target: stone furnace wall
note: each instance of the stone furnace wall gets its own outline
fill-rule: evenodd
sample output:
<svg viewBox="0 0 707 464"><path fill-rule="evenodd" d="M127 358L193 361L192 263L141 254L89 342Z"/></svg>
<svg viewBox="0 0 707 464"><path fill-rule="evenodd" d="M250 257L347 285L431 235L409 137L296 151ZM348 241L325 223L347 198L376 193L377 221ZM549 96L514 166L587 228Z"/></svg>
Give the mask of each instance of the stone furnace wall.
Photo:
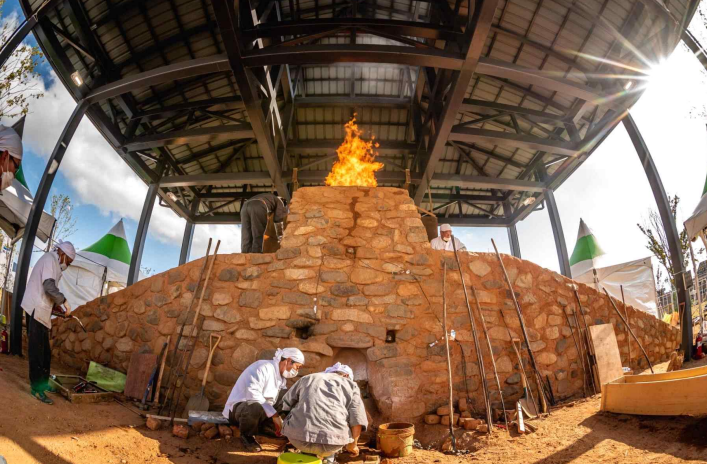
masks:
<svg viewBox="0 0 707 464"><path fill-rule="evenodd" d="M418 211L405 190L392 188L316 187L299 189L294 197L282 247L276 254L235 254L218 256L202 309L201 331L192 362L187 386L194 392L203 377L210 332L224 335L215 355L206 390L213 406L222 405L241 371L256 359L272 357L275 347L298 346L306 355L304 374L319 371L338 360L349 363L383 419L416 419L446 402L446 366L443 343L429 345L442 338L442 262L447 261L447 296L450 328L456 330L458 343L452 343L454 395L465 396L462 362L466 363L467 382L477 409L482 403L479 374L459 272L452 252L431 251ZM186 313L203 260L197 260L140 282L118 293L95 300L75 311L89 331L83 334L73 322L56 323L52 330L55 356L66 365L85 370L90 359L125 372L133 351L159 352L169 334L174 345L180 323L193 323L194 311ZM564 312L570 314L577 304L566 278L529 262L504 255L503 259L523 309L531 344L544 375L549 376L556 399L582 394L581 368ZM522 338L516 313L495 254L461 253L461 266L467 286L475 286L487 325L507 404L521 394L519 373L504 320L514 337ZM631 324L653 362L663 361L678 344L677 331L651 316L628 307ZM588 324L614 323L621 352L627 358L626 332L604 295L580 283L581 312ZM635 342L631 350L634 366L645 365ZM489 355L484 347L485 366L490 366Z"/></svg>

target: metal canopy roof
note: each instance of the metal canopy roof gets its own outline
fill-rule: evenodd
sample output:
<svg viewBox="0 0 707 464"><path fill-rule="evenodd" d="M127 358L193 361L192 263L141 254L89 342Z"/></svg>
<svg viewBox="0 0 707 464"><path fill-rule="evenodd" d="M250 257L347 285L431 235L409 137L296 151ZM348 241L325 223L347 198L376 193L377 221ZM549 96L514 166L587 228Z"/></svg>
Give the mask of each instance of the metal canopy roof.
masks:
<svg viewBox="0 0 707 464"><path fill-rule="evenodd" d="M275 190L288 198L296 185L321 185L334 160L336 147L343 141L343 125L355 114L367 136L375 135L385 170L378 173L379 185L408 187L417 204L428 205L454 225L509 226L526 217L543 199L547 189L555 189L589 156L642 94L640 76L673 50L696 8L697 0L454 0L252 0L233 3L226 0L49 0L52 11L40 19L34 33L54 69L76 100L91 102L87 115L116 151L146 183L159 183L159 200L193 223L237 223L242 202L257 192ZM21 0L28 17L46 0ZM70 78L77 71L85 83L77 87Z"/></svg>

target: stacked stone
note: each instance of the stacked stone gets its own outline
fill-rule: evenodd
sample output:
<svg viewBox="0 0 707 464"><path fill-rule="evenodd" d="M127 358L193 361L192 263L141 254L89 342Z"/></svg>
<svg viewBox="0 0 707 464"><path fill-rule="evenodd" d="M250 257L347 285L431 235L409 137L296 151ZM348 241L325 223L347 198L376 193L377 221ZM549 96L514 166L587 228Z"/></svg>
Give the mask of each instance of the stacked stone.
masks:
<svg viewBox="0 0 707 464"><path fill-rule="evenodd" d="M463 428L466 430L480 430L485 432L489 429L484 429L486 423L484 420L473 418L469 410L466 398L460 398L458 401L458 409L452 413L452 426ZM429 425L434 425L439 424L443 426L448 427L450 423L450 410L449 406L441 406L437 409L435 414L429 414L424 416L424 422Z"/></svg>
<svg viewBox="0 0 707 464"><path fill-rule="evenodd" d="M479 373L458 266L452 253L430 250L421 218L406 191L392 188L314 187L296 191L281 248L276 254L243 254L219 255L201 309L201 327L186 383L188 391L196 392L204 374L211 332L224 336L214 355L205 392L215 407L224 403L239 374L255 359L271 359L277 347L295 346L303 350L307 362L302 374L319 371L351 351L361 356L367 387L384 419L416 419L448 402L446 362L441 329L443 263L447 268L448 323L457 332L457 341L451 344L454 391L460 398L469 396L478 410L483 409ZM174 345L180 325L186 321L186 334L191 332L196 307L187 312L203 261L198 260L144 280L124 290L93 301L75 311L89 331L84 334L73 321L56 322L52 330L55 355L66 365L85 370L89 359L126 372L132 352L158 352L170 334ZM563 311L570 315L577 306L569 280L524 260L503 256L523 310L531 344L543 376L549 376L556 399L582 394L582 372ZM466 284L475 286L491 339L505 399L512 401L521 395L519 368L509 337L521 338L518 319L495 255L463 253L459 255ZM678 344L677 330L644 313L628 308L632 326L654 363L666 358ZM580 283L581 313L588 324L614 323L621 351L626 351L625 331L605 296ZM492 387L493 408L500 408L498 392ZM634 367L641 365L637 347L632 349ZM492 364L486 349L481 349L487 368Z"/></svg>

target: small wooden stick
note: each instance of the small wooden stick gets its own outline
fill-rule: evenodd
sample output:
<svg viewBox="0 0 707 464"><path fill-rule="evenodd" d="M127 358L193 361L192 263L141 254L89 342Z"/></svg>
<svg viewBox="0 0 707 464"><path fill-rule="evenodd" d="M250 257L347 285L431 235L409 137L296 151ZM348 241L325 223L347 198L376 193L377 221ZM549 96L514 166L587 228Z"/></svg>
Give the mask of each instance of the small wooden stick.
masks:
<svg viewBox="0 0 707 464"><path fill-rule="evenodd" d="M169 346L171 338L170 334L167 339L167 348L164 353L161 363L157 382L155 388L155 392L154 403L159 405L159 400L161 384L167 355L169 351Z"/></svg>
<svg viewBox="0 0 707 464"><path fill-rule="evenodd" d="M628 366L630 370L631 368L631 358L630 337L628 331L629 318L628 315L627 307L625 301L624 293L623 289L623 285L620 285L621 294L622 298L622 302L626 319L627 335L628 361Z"/></svg>

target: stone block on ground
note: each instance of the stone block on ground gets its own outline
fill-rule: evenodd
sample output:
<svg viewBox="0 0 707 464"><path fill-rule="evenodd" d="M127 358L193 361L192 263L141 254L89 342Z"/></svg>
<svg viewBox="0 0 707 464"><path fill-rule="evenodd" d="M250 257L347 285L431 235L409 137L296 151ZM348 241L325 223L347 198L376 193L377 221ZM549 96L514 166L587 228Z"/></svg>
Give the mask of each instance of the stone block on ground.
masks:
<svg viewBox="0 0 707 464"><path fill-rule="evenodd" d="M424 420L425 423L430 425L439 424L441 419L442 418L438 415L434 414L429 414L431 415L425 415Z"/></svg>
<svg viewBox="0 0 707 464"><path fill-rule="evenodd" d="M447 426L450 424L450 419L449 415L446 415L441 417L441 424ZM458 422L459 418L459 414L454 413L456 414L453 414L453 420L452 425L456 426Z"/></svg>
<svg viewBox="0 0 707 464"><path fill-rule="evenodd" d="M187 425L181 424L174 424L173 428L172 429L172 434L177 437L179 438L186 439L189 437L189 428Z"/></svg>
<svg viewBox="0 0 707 464"><path fill-rule="evenodd" d="M146 426L151 430L158 430L163 426L162 421L153 417L148 417L146 421Z"/></svg>

